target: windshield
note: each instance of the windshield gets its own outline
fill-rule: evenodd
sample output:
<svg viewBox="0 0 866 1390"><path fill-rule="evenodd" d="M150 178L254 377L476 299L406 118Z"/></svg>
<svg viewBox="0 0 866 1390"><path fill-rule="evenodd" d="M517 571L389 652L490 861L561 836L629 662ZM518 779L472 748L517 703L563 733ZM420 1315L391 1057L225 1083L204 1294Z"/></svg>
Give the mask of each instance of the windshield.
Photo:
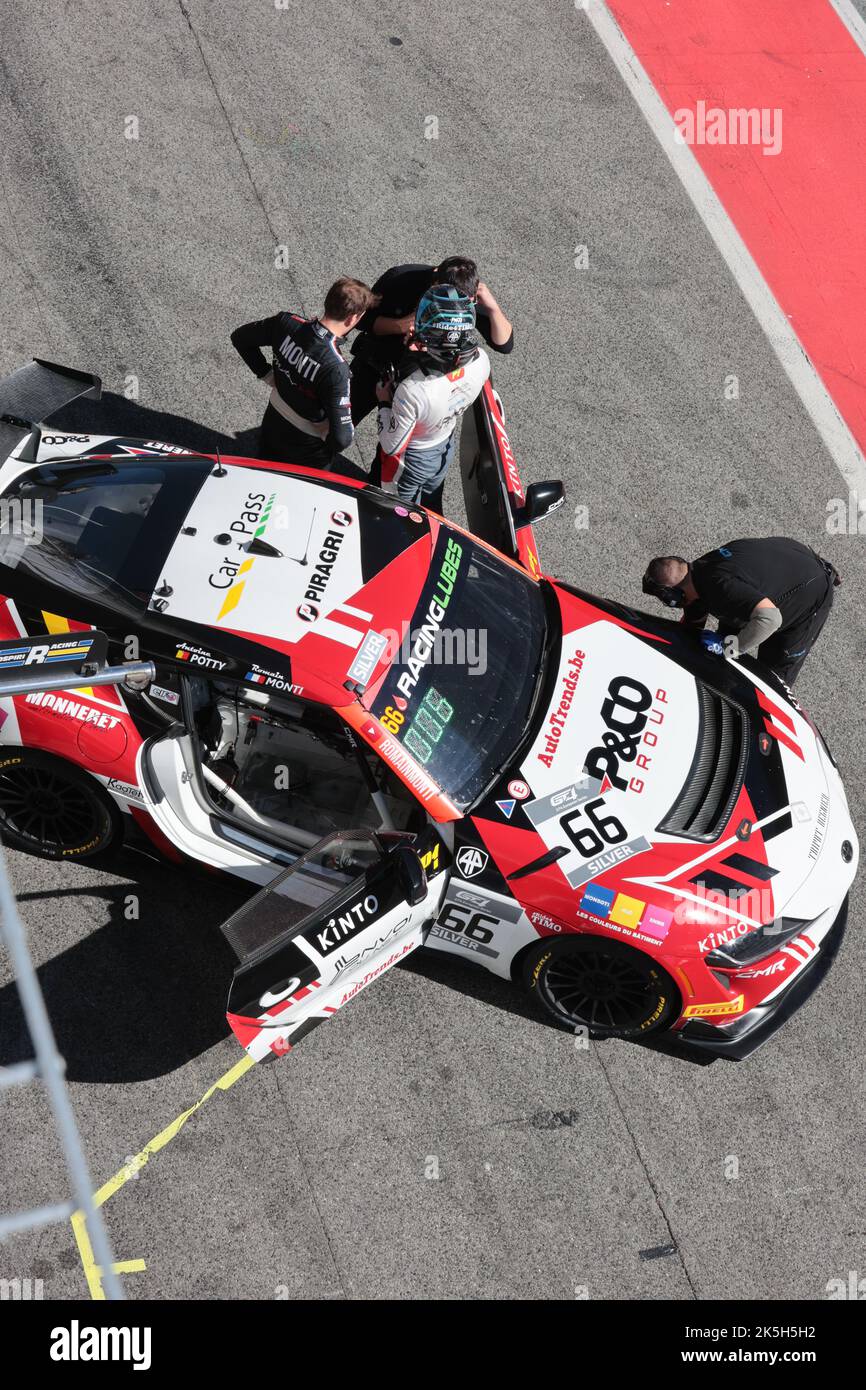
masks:
<svg viewBox="0 0 866 1390"><path fill-rule="evenodd" d="M460 810L466 810L509 762L525 732L543 661L546 631L545 607L540 590L532 580L468 538L441 528L429 574L411 623L371 710L424 768Z"/></svg>
<svg viewBox="0 0 866 1390"><path fill-rule="evenodd" d="M32 503L41 528L41 540L29 540L11 529L0 534L0 564L19 574L67 589L80 597L140 613L144 610L157 583L170 546L205 478L213 468L211 460L185 458L169 460L91 463L49 464L21 475L4 494L4 499L20 499L23 508Z"/></svg>

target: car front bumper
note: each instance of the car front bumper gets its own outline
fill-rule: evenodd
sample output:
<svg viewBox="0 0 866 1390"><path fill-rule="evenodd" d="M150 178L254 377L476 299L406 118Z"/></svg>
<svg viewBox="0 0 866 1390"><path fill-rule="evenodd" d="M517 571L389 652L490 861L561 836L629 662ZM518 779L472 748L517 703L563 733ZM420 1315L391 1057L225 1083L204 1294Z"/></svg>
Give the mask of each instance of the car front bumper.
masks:
<svg viewBox="0 0 866 1390"><path fill-rule="evenodd" d="M709 1054L738 1061L747 1058L776 1033L816 990L830 969L843 939L847 924L849 900L846 896L833 923L810 962L798 972L788 988L777 994L769 1003L756 1006L743 1016L726 1025L712 1025L700 1020L690 1020L671 1037L683 1044Z"/></svg>

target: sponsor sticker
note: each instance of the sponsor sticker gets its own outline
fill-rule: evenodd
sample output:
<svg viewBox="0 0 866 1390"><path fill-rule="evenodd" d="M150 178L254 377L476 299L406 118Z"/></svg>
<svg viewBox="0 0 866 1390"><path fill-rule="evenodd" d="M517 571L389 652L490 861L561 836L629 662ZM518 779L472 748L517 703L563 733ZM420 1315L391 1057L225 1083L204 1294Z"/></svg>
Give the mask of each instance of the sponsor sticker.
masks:
<svg viewBox="0 0 866 1390"><path fill-rule="evenodd" d="M473 846L464 846L458 852L455 860L458 871L463 878L471 879L481 874L487 866L489 855L485 852Z"/></svg>
<svg viewBox="0 0 866 1390"><path fill-rule="evenodd" d="M586 885L581 900L580 906L582 910L592 913L601 918L607 918L610 912L616 897L616 891L591 882Z"/></svg>
<svg viewBox="0 0 866 1390"><path fill-rule="evenodd" d="M674 915L672 911L648 904L640 923L640 930L643 934L663 941L667 936L671 925L674 919Z"/></svg>
<svg viewBox="0 0 866 1390"><path fill-rule="evenodd" d="M568 880L572 887L578 887L593 878L601 876L609 869L629 858L651 849L650 841L644 836L640 836L628 842L616 846L566 874Z"/></svg>
<svg viewBox="0 0 866 1390"><path fill-rule="evenodd" d="M610 920L629 929L636 929L646 905L644 901L639 900L620 892L617 896L610 913Z"/></svg>
<svg viewBox="0 0 866 1390"><path fill-rule="evenodd" d="M179 704L179 693L168 688L152 684L147 693L153 698L157 699L163 702L175 705Z"/></svg>
<svg viewBox="0 0 866 1390"><path fill-rule="evenodd" d="M378 663L388 647L388 639L382 634L370 629L366 634L347 673L348 678L363 686L368 684Z"/></svg>
<svg viewBox="0 0 866 1390"><path fill-rule="evenodd" d="M175 659L209 669L224 670L229 663L218 659L205 649L184 643L179 645L176 650Z"/></svg>
<svg viewBox="0 0 866 1390"><path fill-rule="evenodd" d="M740 994L735 1000L729 1001L690 1005L684 1011L684 1017L688 1018L697 1017L719 1017L735 1015L743 1011L744 1003L744 995Z"/></svg>
<svg viewBox="0 0 866 1390"><path fill-rule="evenodd" d="M139 787L134 785L123 782L116 779L110 779L107 784L109 790L125 797L130 800L143 801L144 797L143 793Z"/></svg>

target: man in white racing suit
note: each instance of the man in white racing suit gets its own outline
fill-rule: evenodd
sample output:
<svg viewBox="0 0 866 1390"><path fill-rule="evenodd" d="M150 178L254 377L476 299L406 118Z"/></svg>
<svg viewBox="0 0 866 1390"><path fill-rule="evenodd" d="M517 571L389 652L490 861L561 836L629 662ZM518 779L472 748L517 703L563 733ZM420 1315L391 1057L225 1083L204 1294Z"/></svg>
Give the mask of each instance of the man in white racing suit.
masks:
<svg viewBox="0 0 866 1390"><path fill-rule="evenodd" d="M434 285L422 298L417 310L410 352L418 355L418 365L394 387L389 381L377 388L379 441L377 460L382 486L409 503L423 503L441 512L444 482L453 452L457 422L465 409L477 398L490 374L490 359L474 338L475 304L452 286Z"/></svg>

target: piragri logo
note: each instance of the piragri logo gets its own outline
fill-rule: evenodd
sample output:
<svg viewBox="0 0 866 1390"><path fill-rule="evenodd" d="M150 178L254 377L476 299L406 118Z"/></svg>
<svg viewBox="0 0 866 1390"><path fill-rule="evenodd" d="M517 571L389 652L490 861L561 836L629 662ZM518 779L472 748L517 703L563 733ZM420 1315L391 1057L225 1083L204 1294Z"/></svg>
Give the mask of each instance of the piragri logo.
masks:
<svg viewBox="0 0 866 1390"><path fill-rule="evenodd" d="M782 147L782 110L778 108L725 108L710 106L703 100L698 100L695 110L682 107L673 113L676 143L691 145L748 145L761 146L763 156L778 156Z"/></svg>

